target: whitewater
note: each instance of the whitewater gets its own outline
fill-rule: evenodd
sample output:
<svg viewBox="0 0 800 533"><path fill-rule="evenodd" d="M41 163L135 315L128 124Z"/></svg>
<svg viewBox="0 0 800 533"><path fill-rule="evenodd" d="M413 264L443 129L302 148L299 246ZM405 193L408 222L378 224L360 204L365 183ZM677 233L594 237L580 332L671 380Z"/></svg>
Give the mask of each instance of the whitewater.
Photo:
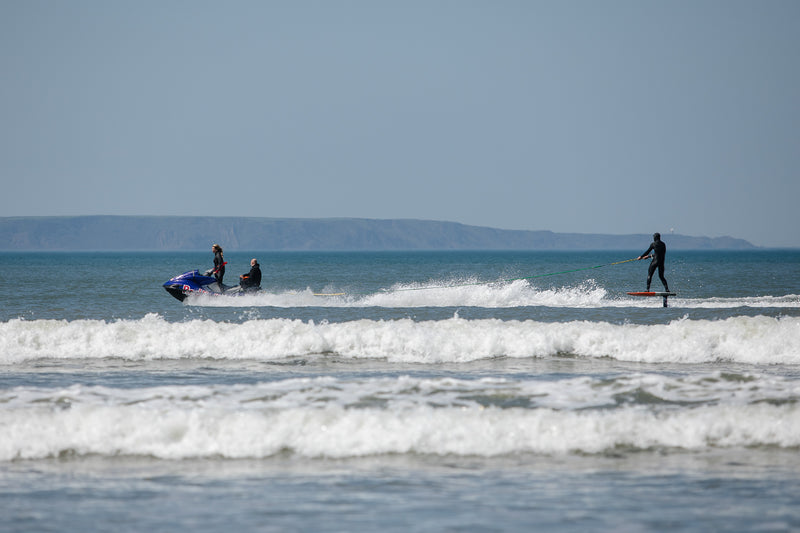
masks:
<svg viewBox="0 0 800 533"><path fill-rule="evenodd" d="M77 385L62 389L15 387L1 394L0 425L12 436L2 439L0 461L79 455L137 455L168 459L199 458L263 458L289 452L306 457L353 457L388 454L434 454L442 456L494 456L510 454L602 453L621 448L631 451L661 448L695 451L716 448L767 446L794 448L800 446L800 386L794 381L759 375L734 376L716 373L678 378L642 374L609 380L586 377L547 381L511 379L424 379L408 377L370 379L311 378L283 380L246 386L180 386L127 389Z"/></svg>
<svg viewBox="0 0 800 533"><path fill-rule="evenodd" d="M452 363L499 357L530 358L557 356L591 357L654 363L705 363L714 361L753 364L800 364L800 317L741 316L718 320L692 320L683 318L663 324L616 324L582 321L548 323L531 320L465 319L456 316L438 321L392 320L357 320L337 323L306 321L284 318L248 320L242 323L191 320L172 324L158 315L149 314L138 320L36 320L16 319L0 324L0 364L10 364L39 359L78 359L119 358L131 360L172 359L189 358L275 360L301 356L327 355L358 359L381 358L393 362L418 363Z"/></svg>
<svg viewBox="0 0 800 533"><path fill-rule="evenodd" d="M618 294L613 295L594 280L588 280L576 286L549 288L538 288L527 280L516 280L508 282L487 282L454 280L421 284L392 286L372 294L354 294L330 292L315 293L310 287L303 291L265 292L234 297L206 294L191 295L187 304L195 306L240 308L245 307L311 307L354 308L374 307L395 308L452 307L508 308L523 307L602 308L662 307L662 298L644 298ZM672 297L672 307L692 309L696 308L715 309L744 308L800 308L800 295L789 294L781 296L770 296L727 298L722 297L710 298ZM322 291L337 291L337 288L325 287Z"/></svg>

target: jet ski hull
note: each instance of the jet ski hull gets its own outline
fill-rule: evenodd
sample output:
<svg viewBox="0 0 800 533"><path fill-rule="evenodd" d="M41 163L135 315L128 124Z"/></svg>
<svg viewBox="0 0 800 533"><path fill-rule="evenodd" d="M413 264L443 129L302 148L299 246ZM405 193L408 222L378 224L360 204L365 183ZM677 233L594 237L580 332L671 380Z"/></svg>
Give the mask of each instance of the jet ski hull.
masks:
<svg viewBox="0 0 800 533"><path fill-rule="evenodd" d="M198 270L192 270L172 278L163 284L164 289L172 296L182 302L189 296L195 294L224 295L235 295L243 293L241 287L237 286L228 286L221 284L213 277L200 274Z"/></svg>

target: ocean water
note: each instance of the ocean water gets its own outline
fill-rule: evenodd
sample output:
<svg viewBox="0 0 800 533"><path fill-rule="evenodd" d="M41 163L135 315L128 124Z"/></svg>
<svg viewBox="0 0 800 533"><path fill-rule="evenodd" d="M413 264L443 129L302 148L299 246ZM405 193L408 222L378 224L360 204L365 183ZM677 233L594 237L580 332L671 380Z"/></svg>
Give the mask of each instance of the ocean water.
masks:
<svg viewBox="0 0 800 533"><path fill-rule="evenodd" d="M800 251L696 252L668 251L666 276L675 295L664 309L660 298L634 298L624 293L644 289L647 261L613 264L638 256L635 252L226 253L228 284L248 270L250 257L258 257L264 274L262 294L238 297L200 296L178 303L160 285L183 270L211 268L212 253L0 253L0 531L53 531L800 531Z"/></svg>

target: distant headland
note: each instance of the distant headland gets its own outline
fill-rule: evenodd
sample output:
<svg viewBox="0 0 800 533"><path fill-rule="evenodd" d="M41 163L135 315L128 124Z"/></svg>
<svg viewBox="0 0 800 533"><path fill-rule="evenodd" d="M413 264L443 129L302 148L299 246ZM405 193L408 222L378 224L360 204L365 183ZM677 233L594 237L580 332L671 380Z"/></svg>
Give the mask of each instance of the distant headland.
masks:
<svg viewBox="0 0 800 533"><path fill-rule="evenodd" d="M633 250L644 249L651 241L651 234L608 235L604 234L558 233L550 231L508 230L468 225L452 222L406 219L197 217L174 216L55 216L51 217L0 217L0 251L184 251L207 250L214 243L219 243L227 250L290 251L379 251L402 250ZM745 240L731 237L705 237L663 234L670 249L699 250L723 249L742 250L759 248Z"/></svg>

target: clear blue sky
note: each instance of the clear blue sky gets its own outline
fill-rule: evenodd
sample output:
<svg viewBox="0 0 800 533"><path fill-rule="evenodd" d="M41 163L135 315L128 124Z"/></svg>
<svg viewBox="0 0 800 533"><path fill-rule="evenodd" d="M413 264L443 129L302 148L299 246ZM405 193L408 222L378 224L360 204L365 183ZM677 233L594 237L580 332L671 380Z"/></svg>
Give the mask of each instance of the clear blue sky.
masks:
<svg viewBox="0 0 800 533"><path fill-rule="evenodd" d="M110 214L296 217L420 218L512 229L621 234L654 232L741 237L761 246L800 246L800 2L794 0L554 1L356 1L0 0L0 216Z"/></svg>

